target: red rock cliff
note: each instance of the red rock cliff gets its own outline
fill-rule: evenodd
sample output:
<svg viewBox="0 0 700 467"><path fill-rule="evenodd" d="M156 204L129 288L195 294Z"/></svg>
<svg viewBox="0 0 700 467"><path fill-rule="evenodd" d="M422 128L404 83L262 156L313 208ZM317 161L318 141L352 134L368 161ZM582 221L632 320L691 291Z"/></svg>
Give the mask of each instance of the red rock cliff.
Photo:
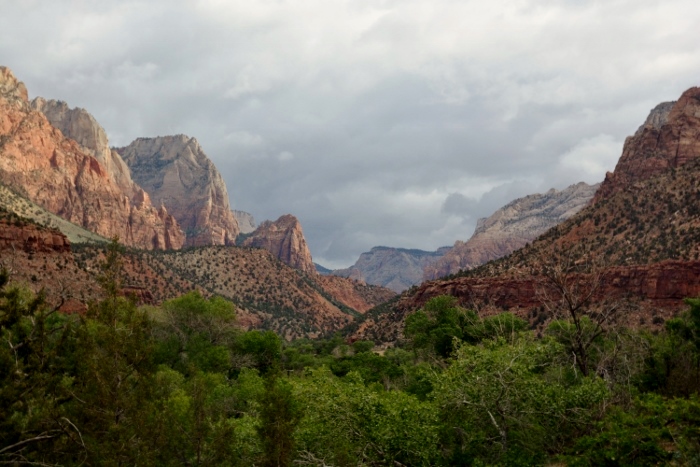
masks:
<svg viewBox="0 0 700 467"><path fill-rule="evenodd" d="M268 221L263 222L242 244L242 246L260 248L270 251L274 255L283 262L295 268L310 274L316 274L316 270L299 222L294 216L288 214L282 216L274 222Z"/></svg>
<svg viewBox="0 0 700 467"><path fill-rule="evenodd" d="M10 251L14 249L18 249L28 253L45 252L70 252L70 244L67 238L60 232L56 230L44 228L31 224L14 222L10 219L0 219L0 251Z"/></svg>
<svg viewBox="0 0 700 467"><path fill-rule="evenodd" d="M685 91L676 103L662 103L654 109L645 123L634 135L626 139L621 156L613 173L608 173L594 199L594 203L625 189L633 189L634 183L648 179L669 169L680 167L692 159L700 157L700 87L695 87Z"/></svg>
<svg viewBox="0 0 700 467"><path fill-rule="evenodd" d="M51 125L42 113L31 109L24 85L16 79L9 69L0 66L0 181L46 209L76 224L105 237L119 236L121 242L127 245L149 249L167 249L182 247L182 234L177 224L164 209L158 210L154 209L147 198L131 199L122 191L102 164L92 155L72 139L67 138L57 129Z"/></svg>

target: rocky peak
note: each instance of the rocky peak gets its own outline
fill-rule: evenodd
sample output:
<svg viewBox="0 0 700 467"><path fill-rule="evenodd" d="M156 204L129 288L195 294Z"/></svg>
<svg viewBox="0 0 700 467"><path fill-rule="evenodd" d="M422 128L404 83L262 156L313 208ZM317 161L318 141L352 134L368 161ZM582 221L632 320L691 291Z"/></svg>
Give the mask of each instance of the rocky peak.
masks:
<svg viewBox="0 0 700 467"><path fill-rule="evenodd" d="M560 191L551 188L547 193L529 195L515 200L499 209L488 218L479 219L474 233L468 241L457 241L450 251L446 252L443 257L424 268L424 281L456 273L462 269L469 269L506 255L530 242L551 228L571 217L585 207L590 201L599 185L591 185L581 182Z"/></svg>
<svg viewBox="0 0 700 467"><path fill-rule="evenodd" d="M0 65L0 93L7 101L12 102L21 106L26 104L28 101L28 93L25 85L17 79L9 68Z"/></svg>
<svg viewBox="0 0 700 467"><path fill-rule="evenodd" d="M82 146L51 125L43 113L31 109L27 100L26 88L17 81L7 68L0 70L0 169L0 182L52 213L95 233L108 238L116 235L126 245L149 249L162 249L179 248L182 244L182 234L176 222L163 211L159 212L143 200L138 206L131 205L129 195L116 184L103 164Z"/></svg>
<svg viewBox="0 0 700 467"><path fill-rule="evenodd" d="M686 91L677 102L670 102L661 104L652 110L644 125L641 126L633 136L627 138L624 144L623 151L613 173L608 172L604 181L594 200L595 203L616 193L633 188L635 184L655 176L670 168L678 168L692 159L700 157L700 88L694 87Z"/></svg>
<svg viewBox="0 0 700 467"><path fill-rule="evenodd" d="M261 223L259 227L241 242L241 246L265 249L269 251L281 261L295 268L310 274L317 274L300 223L296 217L287 214L272 222L268 220Z"/></svg>
<svg viewBox="0 0 700 467"><path fill-rule="evenodd" d="M44 114L51 124L58 129L67 137L77 142L88 153L95 157L106 170L108 174L113 180L131 200L133 205L142 204L150 205L151 201L146 193L133 181L128 167L117 152L109 147L108 137L105 131L92 115L82 108L70 108L66 102L55 100L47 100L41 97L37 97L30 102L31 108Z"/></svg>
<svg viewBox="0 0 700 467"><path fill-rule="evenodd" d="M247 234L253 232L257 228L256 223L254 217L250 213L238 210L234 210L233 213L238 223L240 230L240 234Z"/></svg>
<svg viewBox="0 0 700 467"><path fill-rule="evenodd" d="M150 196L154 203L163 204L175 218L186 233L186 245L193 246L234 244L239 231L238 224L231 210L227 189L222 177L212 162L206 155L195 138L191 138L184 135L177 135L153 138L138 138L128 146L116 150L130 168L132 177Z"/></svg>
<svg viewBox="0 0 700 467"><path fill-rule="evenodd" d="M644 124L641 125L635 133L635 136L639 135L646 128L658 130L668 122L668 117L673 107L677 101L671 101L669 102L665 102L658 104L655 108L651 110Z"/></svg>

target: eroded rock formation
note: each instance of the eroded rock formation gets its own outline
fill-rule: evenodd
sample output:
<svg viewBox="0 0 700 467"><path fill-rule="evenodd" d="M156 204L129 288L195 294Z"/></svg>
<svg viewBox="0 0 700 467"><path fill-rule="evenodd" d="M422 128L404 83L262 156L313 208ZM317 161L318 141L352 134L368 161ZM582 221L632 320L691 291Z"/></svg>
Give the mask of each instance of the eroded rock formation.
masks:
<svg viewBox="0 0 700 467"><path fill-rule="evenodd" d="M286 213L274 222L268 221L262 222L259 227L240 244L246 247L261 248L271 252L277 258L290 266L310 274L317 274L300 223L296 217Z"/></svg>
<svg viewBox="0 0 700 467"><path fill-rule="evenodd" d="M146 197L131 199L114 180L103 164L82 146L51 125L44 114L31 108L25 86L17 80L9 69L0 66L0 181L49 211L91 231L108 238L116 235L126 245L149 249L164 249L179 248L182 244L182 234L175 220L163 209L155 210Z"/></svg>
<svg viewBox="0 0 700 467"><path fill-rule="evenodd" d="M14 249L20 249L26 253L49 252L70 252L70 243L66 237L59 231L52 229L43 228L32 224L15 222L10 219L0 219L0 251L11 251Z"/></svg>
<svg viewBox="0 0 700 467"><path fill-rule="evenodd" d="M186 246L223 245L233 245L240 229L231 209L227 189L222 177L212 162L206 155L195 138L191 138L184 135L151 138L139 138L126 147L116 149L130 169L133 180L149 194L154 203L164 205L175 218L186 234Z"/></svg>
<svg viewBox="0 0 700 467"><path fill-rule="evenodd" d="M608 172L600 189L596 194L594 202L597 202L622 190L633 189L636 182L646 180L671 168L678 168L692 159L700 157L700 87L693 87L685 92L677 102L663 103L653 109L647 120L634 135L626 139L621 156L613 173Z"/></svg>

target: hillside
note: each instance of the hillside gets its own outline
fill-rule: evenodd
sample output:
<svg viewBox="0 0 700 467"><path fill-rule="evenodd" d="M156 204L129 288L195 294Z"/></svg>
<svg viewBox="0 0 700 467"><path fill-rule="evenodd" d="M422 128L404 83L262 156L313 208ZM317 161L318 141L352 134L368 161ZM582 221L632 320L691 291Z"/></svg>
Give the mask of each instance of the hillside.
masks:
<svg viewBox="0 0 700 467"><path fill-rule="evenodd" d="M552 189L545 193L529 195L515 200L502 207L487 218L479 219L474 233L467 242L457 241L453 247L445 252L444 256L424 268L424 280L430 280L456 273L463 269L471 269L487 262L504 256L524 246L548 230L573 216L589 203L599 185L590 185L582 182L561 190Z"/></svg>
<svg viewBox="0 0 700 467"><path fill-rule="evenodd" d="M134 295L139 303L157 304L196 289L207 295L220 295L235 303L240 325L247 328L272 329L285 338L315 337L334 332L351 322L362 313L393 296L392 291L342 278L323 279L317 275L307 275L279 261L268 250L221 246L210 246L163 252L128 249L123 254L123 288L125 294ZM105 251L105 246L90 244L73 244L58 229L45 227L3 209L0 218L0 264L11 272L13 281L24 284L36 291L44 288L51 303L66 302L65 311L84 311L86 302L101 298L101 290L96 280Z"/></svg>
<svg viewBox="0 0 700 467"><path fill-rule="evenodd" d="M107 239L89 231L62 218L46 210L40 206L24 198L8 188L0 184L0 207L21 217L32 220L38 224L51 228L56 228L62 232L68 239L72 243L108 242Z"/></svg>
<svg viewBox="0 0 700 467"><path fill-rule="evenodd" d="M456 296L463 305L491 313L509 309L530 320L531 325L538 325L549 318L543 312L545 304L541 291L543 271L566 264L579 277L599 277L599 298L635 299L635 311L628 311L621 319L630 325L658 324L673 316L683 307L682 298L700 295L700 140L700 88L691 88L672 106L658 108L634 136L628 138L614 173L608 175L596 193L593 203L565 222L553 228L528 245L503 258L441 280L427 282L403 295L395 304L381 312L371 312L356 336L390 340L398 339L405 315L422 306L429 298L444 294Z"/></svg>

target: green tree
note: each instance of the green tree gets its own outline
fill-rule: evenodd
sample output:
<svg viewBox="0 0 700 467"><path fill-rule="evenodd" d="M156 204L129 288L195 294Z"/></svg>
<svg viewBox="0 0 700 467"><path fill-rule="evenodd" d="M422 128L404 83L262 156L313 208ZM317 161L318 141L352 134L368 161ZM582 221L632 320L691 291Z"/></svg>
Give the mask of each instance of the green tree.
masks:
<svg viewBox="0 0 700 467"><path fill-rule="evenodd" d="M70 400L70 379L64 376L69 370L67 337L71 332L70 322L57 314L57 307L47 307L43 293L36 295L25 289L9 286L9 274L3 268L0 272L0 383L0 463L21 464L52 462L60 458L59 452L79 447L79 433L74 423L63 411L64 404Z"/></svg>
<svg viewBox="0 0 700 467"><path fill-rule="evenodd" d="M563 372L554 363L562 350L560 345L550 339L538 341L523 337L512 343L499 339L485 342L478 346L462 345L456 351L454 361L445 371L435 376L433 395L435 402L439 408L444 429L445 453L451 465L466 465L478 460L487 464L542 463L549 450L559 449L583 430L595 420L608 396L606 385L601 379L580 378L572 382L562 376Z"/></svg>
<svg viewBox="0 0 700 467"><path fill-rule="evenodd" d="M257 430L263 447L262 465L266 467L285 467L291 465L295 451L294 450L295 444L294 433L303 415L302 407L294 397L291 384L283 379L271 375L266 378L265 390L260 399L260 423Z"/></svg>
<svg viewBox="0 0 700 467"><path fill-rule="evenodd" d="M335 377L326 367L311 371L311 377L294 381L299 399L306 407L306 415L300 424L298 438L298 460L309 465L376 465L409 466L434 465L439 462L437 414L433 405L401 391L385 391L376 385L367 385L357 373L351 373L342 379Z"/></svg>
<svg viewBox="0 0 700 467"><path fill-rule="evenodd" d="M233 348L240 332L237 327L235 310L232 303L220 297L204 298L196 290L162 304L161 310L154 313L160 323L155 332L159 340L156 355L157 361L168 364L183 372L198 370L220 372L227 371L231 366Z"/></svg>

